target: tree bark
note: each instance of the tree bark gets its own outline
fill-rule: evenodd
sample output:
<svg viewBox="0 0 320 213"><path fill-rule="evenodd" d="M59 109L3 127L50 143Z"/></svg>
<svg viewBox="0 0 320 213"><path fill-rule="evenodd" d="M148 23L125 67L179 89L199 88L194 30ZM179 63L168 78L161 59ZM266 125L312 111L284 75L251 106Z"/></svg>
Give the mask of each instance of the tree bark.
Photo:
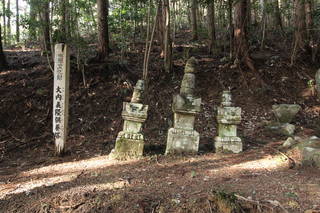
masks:
<svg viewBox="0 0 320 213"><path fill-rule="evenodd" d="M43 1L42 3L41 1L40 19L41 19L42 43L42 47L43 51L47 52L47 53L51 52L50 37L50 16L49 1Z"/></svg>
<svg viewBox="0 0 320 213"><path fill-rule="evenodd" d="M312 0L306 0L305 5L305 10L306 22L307 36L310 40L312 36L312 31L311 31L313 26L312 9Z"/></svg>
<svg viewBox="0 0 320 213"><path fill-rule="evenodd" d="M29 39L31 41L35 41L37 37L37 34L35 25L33 23L37 22L36 21L36 17L37 15L36 11L37 11L36 9L35 0L30 0L30 20L29 20L30 22L28 30L29 35L28 33Z"/></svg>
<svg viewBox="0 0 320 213"><path fill-rule="evenodd" d="M192 40L198 40L198 36L197 21L197 0L191 0L191 24L192 36Z"/></svg>
<svg viewBox="0 0 320 213"><path fill-rule="evenodd" d="M214 4L214 0L212 0L208 3L207 7L208 11L207 18L208 18L207 22L208 24L208 28L209 46L209 53L212 55L215 47L216 34L215 33L215 17Z"/></svg>
<svg viewBox="0 0 320 213"><path fill-rule="evenodd" d="M7 63L6 58L3 51L2 39L1 30L1 24L0 27L0 71L5 70L3 69L7 68Z"/></svg>
<svg viewBox="0 0 320 213"><path fill-rule="evenodd" d="M108 0L97 0L98 16L98 21L97 19L98 27L98 60L102 61L106 61L109 51L109 42L108 23Z"/></svg>
<svg viewBox="0 0 320 213"><path fill-rule="evenodd" d="M306 28L306 23L305 4L305 0L295 0L295 9L294 7L295 12L294 17L295 17L295 21L294 44L293 50L291 56L291 64L292 66L295 62L297 55L302 52L305 52L306 44L306 39L307 35Z"/></svg>
<svg viewBox="0 0 320 213"><path fill-rule="evenodd" d="M282 32L283 32L283 28L281 16L279 5L279 4L278 0L273 0L274 16L273 15L274 22L274 26L280 30Z"/></svg>
<svg viewBox="0 0 320 213"><path fill-rule="evenodd" d="M170 9L169 0L163 0L164 26L164 67L166 72L171 72L172 68L172 46L170 25Z"/></svg>
<svg viewBox="0 0 320 213"><path fill-rule="evenodd" d="M163 4L162 0L159 0L158 5L159 3L158 9L158 13L157 11L158 16L157 23L157 34L158 40L160 44L161 51L160 56L163 57L164 53L164 30L165 32L164 27L165 27L164 22L165 24L164 18L163 5Z"/></svg>
<svg viewBox="0 0 320 213"><path fill-rule="evenodd" d="M20 41L20 26L19 17L20 19L19 15L20 17L19 10L19 0L16 0L16 40L18 44Z"/></svg>
<svg viewBox="0 0 320 213"><path fill-rule="evenodd" d="M306 41L306 23L305 4L305 0L295 0L295 41L298 48L298 49L303 50L305 49Z"/></svg>
<svg viewBox="0 0 320 213"><path fill-rule="evenodd" d="M2 0L3 12L2 10L3 16L3 35L4 45L8 44L7 43L7 39L6 24L6 7L5 0Z"/></svg>
<svg viewBox="0 0 320 213"><path fill-rule="evenodd" d="M256 71L252 60L250 57L249 52L249 48L247 40L247 31L246 33L247 26L246 28L247 22L247 0L238 0L235 2L234 19L235 24L234 29L234 55L240 62L244 62L252 71Z"/></svg>
<svg viewBox="0 0 320 213"><path fill-rule="evenodd" d="M11 45L11 13L10 4L10 0L7 0L7 12L8 10L7 17L7 41L8 45Z"/></svg>

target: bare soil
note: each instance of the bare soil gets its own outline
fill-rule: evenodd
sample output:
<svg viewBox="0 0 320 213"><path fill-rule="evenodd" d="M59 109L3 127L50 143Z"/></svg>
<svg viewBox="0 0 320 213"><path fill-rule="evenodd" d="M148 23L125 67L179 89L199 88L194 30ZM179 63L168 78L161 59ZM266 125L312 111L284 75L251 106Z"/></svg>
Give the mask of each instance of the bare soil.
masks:
<svg viewBox="0 0 320 213"><path fill-rule="evenodd" d="M62 157L55 156L52 133L52 101L53 75L47 64L47 59L36 50L11 50L6 52L11 68L0 73L0 212L216 212L211 196L216 191L240 195L250 200L270 203L276 208L281 206L289 212L303 212L309 209L320 212L320 170L313 168L291 168L290 162L276 150L287 137L275 135L263 129L264 122L272 119L271 105L281 103L296 103L303 106L293 123L297 126L297 135L304 136L318 135L319 102L308 88L308 83L315 75L316 67L307 61L300 61L297 66L289 67L289 54L276 47L256 52L255 59L258 74L254 74L244 67L232 69L227 62L221 62L222 55L210 56L201 45L191 50L189 54L199 59L196 94L202 98L202 111L197 117L195 129L201 134L199 155L193 156L164 156L167 130L173 124L173 115L171 109L172 95L178 93L185 64L183 46L178 43L174 50L174 73L167 74L163 71L158 48L154 48L151 56L148 93L145 101L149 106L149 116L144 127L144 133L146 137L145 156L142 160L120 161L109 160L108 155L113 147L117 133L123 128L121 116L122 102L130 100L133 85L140 78L143 59L142 44L139 51L126 53L127 63L121 64L118 56L114 53L107 64L91 63L85 70L86 87L84 86L82 72L75 71L76 63L72 64L70 88L70 109L69 136L67 146L68 152ZM239 128L239 135L243 138L245 149L244 153L225 155L215 154L213 144L216 133L215 109L219 105L221 92L229 87L232 92L235 104L243 109L243 120ZM259 74L265 85L261 86L257 78Z"/></svg>

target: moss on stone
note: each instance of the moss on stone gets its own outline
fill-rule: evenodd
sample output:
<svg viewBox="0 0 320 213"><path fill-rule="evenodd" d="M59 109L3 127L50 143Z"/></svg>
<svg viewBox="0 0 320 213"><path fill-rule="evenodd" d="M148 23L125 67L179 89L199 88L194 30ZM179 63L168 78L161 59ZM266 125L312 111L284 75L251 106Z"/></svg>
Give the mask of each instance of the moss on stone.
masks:
<svg viewBox="0 0 320 213"><path fill-rule="evenodd" d="M115 151L113 154L113 158L120 160L133 159L137 159L142 157L143 155L144 140L136 140L121 138L116 141L115 150Z"/></svg>

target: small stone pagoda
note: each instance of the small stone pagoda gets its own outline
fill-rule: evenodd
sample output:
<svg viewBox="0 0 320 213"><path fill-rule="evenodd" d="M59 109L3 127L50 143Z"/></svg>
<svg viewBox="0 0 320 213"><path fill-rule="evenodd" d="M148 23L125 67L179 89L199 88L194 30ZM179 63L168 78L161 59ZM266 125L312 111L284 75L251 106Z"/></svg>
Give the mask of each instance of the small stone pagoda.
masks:
<svg viewBox="0 0 320 213"><path fill-rule="evenodd" d="M148 105L144 105L142 104L144 88L144 81L139 79L134 89L133 95L131 101L132 102L124 102L123 105L122 117L124 120L124 124L123 131L119 132L116 140L115 149L111 153L110 157L115 159L122 160L138 158L143 155L144 141L144 137L141 131L143 123L147 118Z"/></svg>
<svg viewBox="0 0 320 213"><path fill-rule="evenodd" d="M194 130L195 115L200 112L201 102L201 98L194 97L195 81L195 71L196 59L192 57L187 62L185 69L185 73L181 85L180 94L173 96L173 102L172 109L174 113L174 127L169 129L168 134L166 150L165 154L180 153L198 153L199 141L200 137L198 132Z"/></svg>
<svg viewBox="0 0 320 213"><path fill-rule="evenodd" d="M241 108L232 106L232 99L230 91L223 91L222 96L222 102L220 107L218 107L217 117L218 127L218 135L215 139L215 146L216 152L225 153L238 153L242 152L243 148L242 142L241 138L237 137L237 126L241 121Z"/></svg>

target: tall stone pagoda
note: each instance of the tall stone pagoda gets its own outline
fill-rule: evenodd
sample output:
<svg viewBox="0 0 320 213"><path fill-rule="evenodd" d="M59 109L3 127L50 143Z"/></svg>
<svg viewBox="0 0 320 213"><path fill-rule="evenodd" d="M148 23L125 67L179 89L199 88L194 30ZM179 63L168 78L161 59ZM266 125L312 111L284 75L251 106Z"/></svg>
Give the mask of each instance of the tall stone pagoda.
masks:
<svg viewBox="0 0 320 213"><path fill-rule="evenodd" d="M124 121L123 131L119 132L116 140L115 149L111 153L110 157L116 159L120 160L133 159L142 157L143 153L144 145L144 137L142 133L142 126L144 122L147 118L148 105L142 104L143 99L144 85L144 81L139 79L134 88L134 91L132 97L131 102L124 102L123 105L122 117Z"/></svg>
<svg viewBox="0 0 320 213"><path fill-rule="evenodd" d="M215 146L216 152L225 153L238 153L242 152L243 148L242 140L237 135L237 126L241 121L241 108L232 106L232 99L230 91L223 91L222 96L222 102L220 107L218 107L217 117L218 127L218 135L215 139Z"/></svg>
<svg viewBox="0 0 320 213"><path fill-rule="evenodd" d="M194 130L195 115L200 112L201 102L201 98L197 98L194 96L195 82L195 71L196 59L192 57L188 60L184 71L185 73L181 85L180 94L175 95L173 98L173 102L172 109L174 113L174 127L169 129L168 133L166 150L165 154L180 153L198 153L199 141L200 137L198 132Z"/></svg>

